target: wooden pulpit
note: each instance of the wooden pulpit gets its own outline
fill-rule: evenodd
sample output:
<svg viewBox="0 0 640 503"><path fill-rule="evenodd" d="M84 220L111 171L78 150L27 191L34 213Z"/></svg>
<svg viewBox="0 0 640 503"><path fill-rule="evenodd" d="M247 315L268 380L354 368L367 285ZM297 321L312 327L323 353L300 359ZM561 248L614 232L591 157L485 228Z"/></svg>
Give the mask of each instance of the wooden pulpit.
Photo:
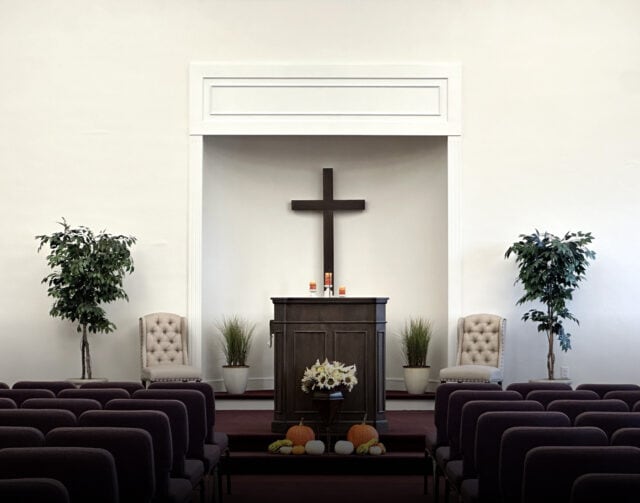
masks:
<svg viewBox="0 0 640 503"><path fill-rule="evenodd" d="M344 434L351 425L361 422L366 413L367 421L383 433L388 427L385 412L385 338L386 318L385 314L387 298L367 297L289 297L285 298L272 298L274 306L274 318L271 322L271 333L274 339L274 375L275 399L272 432L284 432L303 418L308 425L320 429L321 420L313 405L310 395L302 391L301 382L305 369L312 366L318 359L322 362L325 358L356 365L358 383L351 392L346 393L337 417L330 430L337 435Z"/></svg>

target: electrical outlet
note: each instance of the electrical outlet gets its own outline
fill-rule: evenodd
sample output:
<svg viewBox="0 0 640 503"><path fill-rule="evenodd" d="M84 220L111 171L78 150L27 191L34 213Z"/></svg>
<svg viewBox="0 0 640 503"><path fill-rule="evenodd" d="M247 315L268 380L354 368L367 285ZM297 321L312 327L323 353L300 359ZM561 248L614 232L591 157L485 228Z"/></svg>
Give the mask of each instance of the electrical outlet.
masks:
<svg viewBox="0 0 640 503"><path fill-rule="evenodd" d="M569 376L569 367L567 366L561 366L560 369L560 377L563 379L567 379Z"/></svg>

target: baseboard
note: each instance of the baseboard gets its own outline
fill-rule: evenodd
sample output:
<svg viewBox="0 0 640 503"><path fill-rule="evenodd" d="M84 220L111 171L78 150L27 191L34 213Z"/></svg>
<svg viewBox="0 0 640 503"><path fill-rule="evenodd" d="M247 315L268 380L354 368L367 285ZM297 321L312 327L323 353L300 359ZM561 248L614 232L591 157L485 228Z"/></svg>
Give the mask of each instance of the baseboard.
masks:
<svg viewBox="0 0 640 503"><path fill-rule="evenodd" d="M205 379L203 380L211 385L220 398L233 399L256 399L254 400L268 399L273 400L273 379L268 379L252 378L247 384L247 392L243 395L227 395L223 380L221 379ZM430 381L429 387L424 394L418 395L407 395L403 378L390 378L385 380L387 399L398 400L418 400L426 398L433 398L434 393L431 389L433 384L438 384L438 381Z"/></svg>
<svg viewBox="0 0 640 503"><path fill-rule="evenodd" d="M274 390L274 378L261 377L263 378L249 378L247 386L247 390L249 391ZM389 377L385 379L385 385L386 391L405 391L404 379L402 378ZM223 380L220 378L215 379L211 378L205 378L204 381L210 384L217 393L226 392ZM440 381L431 379L426 393L433 393Z"/></svg>
<svg viewBox="0 0 640 503"><path fill-rule="evenodd" d="M274 378L249 378L247 385L247 390L257 391L262 390L274 390ZM205 378L202 380L208 383L213 387L215 392L222 392L226 391L222 378L212 379L214 378Z"/></svg>

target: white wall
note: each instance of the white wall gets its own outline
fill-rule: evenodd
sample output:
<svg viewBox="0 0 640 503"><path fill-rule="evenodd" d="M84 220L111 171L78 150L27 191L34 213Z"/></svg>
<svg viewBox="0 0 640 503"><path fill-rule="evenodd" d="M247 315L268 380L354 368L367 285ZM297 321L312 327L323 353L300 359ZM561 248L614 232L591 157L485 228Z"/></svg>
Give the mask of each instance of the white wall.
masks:
<svg viewBox="0 0 640 503"><path fill-rule="evenodd" d="M48 317L50 302L39 280L47 273L44 254L37 255L34 234L55 232L57 219L137 236L135 273L126 281L131 301L107 307L119 331L93 338L94 372L114 379L138 377L137 317L153 310L186 311L187 105L187 74L190 61L303 62L461 62L463 69L463 154L461 226L463 261L463 312L491 311L508 317L506 375L509 382L544 374L544 339L519 320L525 309L513 306L521 290L513 285L517 269L502 255L511 242L536 228L562 234L566 230L593 231L598 256L572 306L582 325L574 329L574 350L558 359L569 367L574 381L640 381L634 355L640 351L640 341L635 335L635 309L640 293L640 272L635 252L639 241L635 234L640 207L640 144L637 140L637 122L640 115L640 32L637 28L640 6L635 0L569 2L496 0L443 2L419 0L261 0L160 2L156 1L68 0L64 2L0 0L0 213L0 311L3 321L0 381L65 377L79 374L78 341L71 325ZM292 283L304 285L309 280L306 267ZM296 180L297 194L308 184Z"/></svg>

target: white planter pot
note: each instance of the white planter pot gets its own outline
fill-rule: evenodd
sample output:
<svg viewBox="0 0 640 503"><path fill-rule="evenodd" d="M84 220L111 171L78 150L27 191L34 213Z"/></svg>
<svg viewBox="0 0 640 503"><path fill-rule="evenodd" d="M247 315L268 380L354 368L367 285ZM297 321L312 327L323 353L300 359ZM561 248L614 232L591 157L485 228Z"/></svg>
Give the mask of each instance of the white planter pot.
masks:
<svg viewBox="0 0 640 503"><path fill-rule="evenodd" d="M237 367L223 366L222 370L225 387L229 394L242 394L246 391L249 371L249 366Z"/></svg>
<svg viewBox="0 0 640 503"><path fill-rule="evenodd" d="M403 367L405 386L409 394L420 394L424 393L428 385L430 371L430 367L407 367Z"/></svg>

